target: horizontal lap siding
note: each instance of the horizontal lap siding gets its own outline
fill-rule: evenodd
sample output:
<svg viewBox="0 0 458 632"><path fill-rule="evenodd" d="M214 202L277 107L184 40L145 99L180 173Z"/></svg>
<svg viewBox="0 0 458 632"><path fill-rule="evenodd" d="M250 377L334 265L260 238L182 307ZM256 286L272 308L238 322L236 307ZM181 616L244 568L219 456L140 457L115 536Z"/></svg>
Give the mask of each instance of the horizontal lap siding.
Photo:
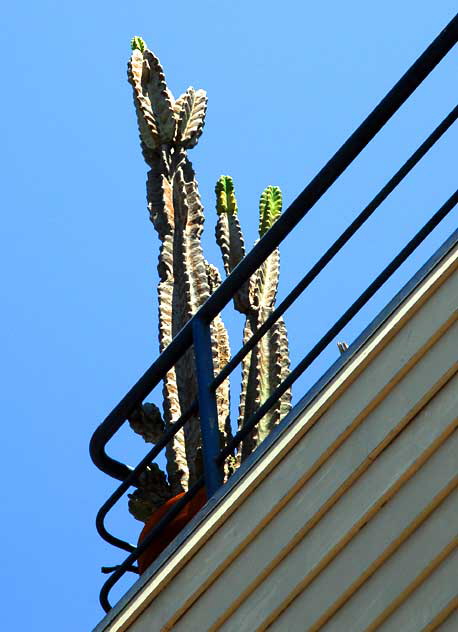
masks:
<svg viewBox="0 0 458 632"><path fill-rule="evenodd" d="M399 594L407 588L424 569L438 558L446 555L453 546L458 515L458 492L449 493L440 503L441 491L449 492L450 477L456 475L456 467L451 474L458 442L454 442L455 454L437 452L435 459L418 474L418 481L412 480L365 527L331 564L300 595L282 614L269 629L274 630L314 630L364 632L371 624ZM447 465L440 468L442 457L448 461ZM417 487L425 485L424 493ZM426 480L437 476L440 480Z"/></svg>
<svg viewBox="0 0 458 632"><path fill-rule="evenodd" d="M417 460L448 432L454 420L458 403L458 377L452 380L430 408L426 408L411 422L410 415L424 399L426 392L434 391L453 366L456 356L452 341L457 339L457 326L451 327L422 360L417 379L412 380L408 373L392 394L393 402L388 396L381 403L304 485L279 514L275 516L202 596L193 608L174 626L174 630L198 629L199 622L206 630L228 618L222 629L250 629L254 621L264 621L266 613L281 605L283 593L289 594L295 586L292 569L293 559L297 557L296 577L298 581L307 573L317 573L326 555L332 555L332 550L342 538L351 537L351 529L367 512L374 511L384 494L395 493L394 488ZM312 434L323 429L320 422L299 446L308 447L308 458L301 458L294 450L282 464L285 469L300 475L300 468L308 463L313 452ZM378 458L374 456L395 428L407 424L401 434ZM305 552L287 554L296 541L309 543ZM442 410L442 419L437 423L430 423L443 401L448 404L447 411ZM258 491L262 499L262 486ZM265 483L272 483L270 476Z"/></svg>
<svg viewBox="0 0 458 632"><path fill-rule="evenodd" d="M420 462L431 444L442 437L455 418L458 402L458 379L454 379L429 406L431 416L424 411L411 423L396 441L387 448L367 471L316 526L270 574L243 605L230 618L224 630L260 630L272 623L272 630L287 630L291 619L316 623L325 613L338 607L346 592L355 590L353 583L364 582L366 573L401 540L408 537L423 513L432 508L456 475L457 441L453 441L454 450L449 448L450 440L445 442L446 460L440 451L433 454L419 470L398 489L398 485L410 468ZM379 506L388 497L385 505ZM300 593L302 597L294 599Z"/></svg>
<svg viewBox="0 0 458 632"><path fill-rule="evenodd" d="M425 566L424 579L420 573L418 577L420 581L419 585L406 595L399 595L402 601L399 605L395 603L395 607L392 614L388 613L386 620L378 627L378 621L367 630L375 629L381 632L390 632L394 631L411 632L423 630L442 615L457 596L458 576L458 552L455 541L455 547L431 573L429 568ZM455 525L458 524L455 515ZM430 546L433 542L426 544Z"/></svg>

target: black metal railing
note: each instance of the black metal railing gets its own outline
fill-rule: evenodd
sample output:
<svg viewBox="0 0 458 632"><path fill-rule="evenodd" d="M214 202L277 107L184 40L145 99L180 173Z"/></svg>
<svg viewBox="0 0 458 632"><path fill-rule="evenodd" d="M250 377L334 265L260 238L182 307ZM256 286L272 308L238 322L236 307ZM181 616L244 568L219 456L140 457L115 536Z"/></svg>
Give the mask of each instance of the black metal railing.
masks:
<svg viewBox="0 0 458 632"><path fill-rule="evenodd" d="M362 151L458 41L458 14L452 20L389 92L229 276L199 310L96 430L91 440L90 451L93 461L102 471L122 482L98 512L96 523L98 532L107 542L128 552L126 559L114 570L102 588L100 600L105 612L111 608L108 598L110 590L126 571L135 571L134 563L166 526L205 484L208 499L222 485L222 463L239 445L259 421L349 322L458 203L458 190L451 195L407 244L296 366L272 395L265 401L224 449L220 449L215 391L271 327L312 282L398 185L458 118L458 105L453 109L291 291L254 335L234 356L215 378L211 351L210 324L229 302L237 291L261 265ZM200 421L205 474L158 523L138 547L110 534L104 525L107 514L129 488L136 485L140 474L159 454L176 432L182 428L188 419L198 413ZM194 348L199 397L164 434L134 469L106 455L105 447L107 443L183 355L193 344Z"/></svg>

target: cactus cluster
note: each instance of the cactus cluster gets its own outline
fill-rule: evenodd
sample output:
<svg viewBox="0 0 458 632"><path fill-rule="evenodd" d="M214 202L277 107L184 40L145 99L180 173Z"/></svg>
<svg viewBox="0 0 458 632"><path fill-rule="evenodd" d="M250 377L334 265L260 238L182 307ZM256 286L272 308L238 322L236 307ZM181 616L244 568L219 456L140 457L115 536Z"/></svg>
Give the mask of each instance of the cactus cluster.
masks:
<svg viewBox="0 0 458 632"><path fill-rule="evenodd" d="M288 342L284 321L281 317L261 339L258 344L242 361L242 380L239 410L238 429L242 428L244 424L286 377L289 371L289 361ZM277 248L233 298L234 307L246 316L242 342L245 344L267 319L274 309L279 279L279 252ZM216 240L221 250L225 271L228 276L245 255L245 245L238 217L238 210L232 178L228 176L221 176L216 185L217 211ZM260 421L250 435L244 441L238 455L239 462L245 458L264 440L271 430L290 409L290 390L284 394ZM259 205L259 236L262 237L280 215L282 206L282 196L279 187L269 185L261 195Z"/></svg>
<svg viewBox="0 0 458 632"><path fill-rule="evenodd" d="M187 150L196 145L203 129L207 105L206 92L191 87L175 100L167 85L161 64L139 36L131 41L132 54L128 64L128 79L132 86L143 157L150 168L147 178L147 201L150 217L161 242L158 266L159 345L161 353L185 324L221 283L219 271L204 258L201 243L204 215L193 168L187 157ZM140 487L130 496L129 509L136 518L145 521L151 513L169 498L187 489L202 473L201 443L198 417L192 417L166 446L167 476L154 463L143 475ZM288 346L284 322L281 318L243 360L239 428L287 375L289 369ZM163 415L154 404L145 404L133 413L129 421L133 430L152 444L188 408L198 394L193 353L190 349L166 375L163 385ZM263 264L234 297L234 307L245 315L244 342L262 325L274 308L279 272L279 254L277 249ZM245 255L245 246L238 219L238 212L232 179L223 175L216 184L217 214L216 238L221 250L225 270L228 275ZM244 442L236 457L237 464L250 453L290 409L290 394L288 390ZM269 187L261 194L259 230L261 238L281 213L281 193L279 187ZM229 339L219 315L211 325L212 353L216 375L230 359ZM229 379L216 390L221 447L232 437L229 415ZM233 463L226 466L226 477L230 474Z"/></svg>

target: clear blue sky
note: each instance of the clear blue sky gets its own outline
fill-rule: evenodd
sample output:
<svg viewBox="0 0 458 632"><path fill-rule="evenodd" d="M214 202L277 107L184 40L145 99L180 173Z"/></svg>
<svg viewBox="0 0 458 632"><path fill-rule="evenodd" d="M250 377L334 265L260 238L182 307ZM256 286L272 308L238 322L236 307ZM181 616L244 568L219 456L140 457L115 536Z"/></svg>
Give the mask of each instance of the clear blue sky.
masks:
<svg viewBox="0 0 458 632"><path fill-rule="evenodd" d="M413 0L301 2L297 0L162 2L62 2L7 2L2 13L1 169L3 210L1 259L3 307L1 312L2 352L2 473L1 505L2 627L6 630L81 632L91 629L103 615L98 603L101 564L116 564L123 556L100 540L94 529L94 513L115 485L88 458L88 444L92 431L157 356L157 332L155 290L158 243L145 208L145 167L140 154L130 88L125 79L130 37L140 33L162 60L170 86L177 96L190 85L208 90L209 108L206 128L197 148L189 154L196 168L207 217L205 244L207 258L221 266L214 242L214 183L220 174L231 173L237 186L241 220L250 246L256 236L258 195L268 183L282 187L286 207L456 12L455 0ZM456 187L457 128L453 128L371 221L364 231L287 317L294 364ZM457 51L453 51L337 185L325 196L282 249L281 294L285 292L457 102ZM342 337L350 342L457 225L456 211ZM140 528L122 505L110 524L115 532L134 540ZM137 459L144 447L125 433L111 450L125 460ZM296 389L296 399L338 355L335 344ZM234 350L240 341L240 321L227 316Z"/></svg>

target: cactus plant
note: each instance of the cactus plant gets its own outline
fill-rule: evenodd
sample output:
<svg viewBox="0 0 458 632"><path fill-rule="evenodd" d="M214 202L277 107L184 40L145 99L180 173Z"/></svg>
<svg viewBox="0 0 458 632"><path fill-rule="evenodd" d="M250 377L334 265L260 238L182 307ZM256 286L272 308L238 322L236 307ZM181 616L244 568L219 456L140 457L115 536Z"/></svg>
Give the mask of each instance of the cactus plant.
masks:
<svg viewBox="0 0 458 632"><path fill-rule="evenodd" d="M288 375L289 369L288 339L283 318L279 318L242 362L242 383L239 410L238 428L240 429L262 403L266 400ZM279 252L277 248L233 298L234 307L246 316L243 338L244 345L267 319L274 309L279 277ZM216 239L221 251L225 270L228 275L245 255L245 245L238 218L238 210L232 179L228 176L221 176L216 185L216 206L218 217L216 229ZM264 416L243 443L238 455L239 462L248 456L266 437L290 409L291 394L289 388ZM279 187L269 185L261 195L259 205L259 237L263 236L280 215L282 206L282 196Z"/></svg>
<svg viewBox="0 0 458 632"><path fill-rule="evenodd" d="M161 242L158 267L159 344L161 353L185 324L221 283L219 271L204 258L201 243L204 215L193 168L187 157L187 151L196 145L203 129L207 105L206 92L191 87L175 100L166 83L162 67L158 59L147 47L143 39L137 36L131 42L132 54L128 64L128 79L132 86L143 157L150 168L147 178L147 201L150 217ZM166 446L167 478L154 463L144 474L139 487L130 497L129 508L134 516L145 522L149 514L170 498L185 491L201 474L202 465L198 417L192 417ZM286 333L283 321L279 321L244 360L242 398L240 406L241 425L283 378L288 369ZM190 349L165 376L163 384L163 416L155 405L146 404L134 411L129 420L133 430L152 444L190 405L198 394L193 354ZM235 307L246 315L244 341L272 312L278 281L279 255L276 250L234 298ZM223 176L217 183L218 209L217 239L222 252L225 270L228 274L244 255L244 244L238 221L232 179ZM218 316L211 325L212 353L216 375L230 359L229 340L222 319ZM244 443L242 456L247 455L289 408L289 394L285 395ZM261 197L260 210L260 237L269 228L281 210L281 195L278 187L268 187ZM216 391L221 446L225 445L231 436L229 416L229 382L227 379Z"/></svg>

